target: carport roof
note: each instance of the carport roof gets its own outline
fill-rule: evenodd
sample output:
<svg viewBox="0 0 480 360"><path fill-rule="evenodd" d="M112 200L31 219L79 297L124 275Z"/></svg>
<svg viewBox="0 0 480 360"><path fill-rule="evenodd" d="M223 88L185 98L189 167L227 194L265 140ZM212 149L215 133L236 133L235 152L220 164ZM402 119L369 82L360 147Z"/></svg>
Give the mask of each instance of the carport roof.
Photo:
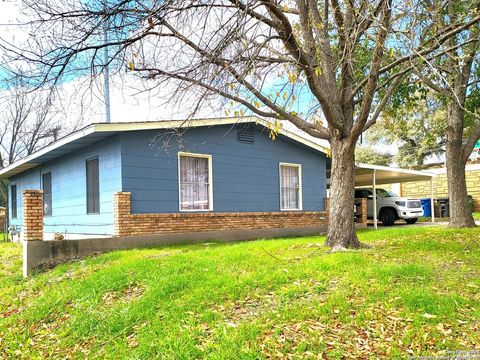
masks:
<svg viewBox="0 0 480 360"><path fill-rule="evenodd" d="M407 182L431 180L436 174L432 172L417 170L404 169L387 166L374 165L362 163L356 163L355 174L355 187L364 186L372 186L373 182L372 176L375 171L377 185ZM330 168L327 172L328 179L327 184L330 185Z"/></svg>
<svg viewBox="0 0 480 360"><path fill-rule="evenodd" d="M414 170L367 164L361 163L357 163L355 173L355 186L363 186L372 185L372 175L375 171L376 184L386 184L430 180L437 174L426 171Z"/></svg>

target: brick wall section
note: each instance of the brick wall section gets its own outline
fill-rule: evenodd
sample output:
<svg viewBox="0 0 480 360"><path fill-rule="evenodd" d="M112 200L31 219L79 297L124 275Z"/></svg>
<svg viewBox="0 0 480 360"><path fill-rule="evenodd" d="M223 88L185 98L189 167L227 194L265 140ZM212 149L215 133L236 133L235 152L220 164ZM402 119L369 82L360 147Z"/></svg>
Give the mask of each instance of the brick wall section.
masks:
<svg viewBox="0 0 480 360"><path fill-rule="evenodd" d="M407 197L411 197L430 198L430 181L420 181L401 184L401 195ZM480 170L474 170L466 172L467 193L473 197L474 207L474 211L480 211ZM448 197L448 193L447 174L439 174L434 179L434 198L444 197Z"/></svg>
<svg viewBox="0 0 480 360"><path fill-rule="evenodd" d="M195 232L227 230L282 228L298 228L312 226L326 226L328 222L328 213L324 211L301 211L279 212L218 213L214 212L202 213L163 213L131 214L130 193L125 192L114 193L114 214L115 236L124 236L173 233Z"/></svg>
<svg viewBox="0 0 480 360"><path fill-rule="evenodd" d="M0 207L0 232L2 232L5 227L6 217L6 208L4 207Z"/></svg>
<svg viewBox="0 0 480 360"><path fill-rule="evenodd" d="M23 190L23 237L24 241L28 241L43 240L43 190Z"/></svg>
<svg viewBox="0 0 480 360"><path fill-rule="evenodd" d="M367 199L363 198L359 200L361 200L361 215L362 213L361 219L361 223L363 224L367 224Z"/></svg>

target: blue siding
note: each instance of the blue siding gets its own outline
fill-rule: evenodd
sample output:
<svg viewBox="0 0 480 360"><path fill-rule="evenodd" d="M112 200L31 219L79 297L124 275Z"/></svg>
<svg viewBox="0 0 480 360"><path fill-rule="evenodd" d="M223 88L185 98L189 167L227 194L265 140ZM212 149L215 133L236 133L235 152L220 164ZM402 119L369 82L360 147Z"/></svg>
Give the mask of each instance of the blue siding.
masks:
<svg viewBox="0 0 480 360"><path fill-rule="evenodd" d="M94 145L28 171L10 179L10 184L17 184L18 219L10 219L10 224L22 227L23 223L22 194L25 189L41 189L41 173L52 172L52 215L44 218L44 231L49 233L58 232L65 232L79 234L113 234L113 193L121 190L121 168L120 145L117 137L112 137ZM100 214L86 214L86 160L97 155L99 159L100 196Z"/></svg>
<svg viewBox="0 0 480 360"><path fill-rule="evenodd" d="M236 128L228 125L186 129L176 136L156 131L140 131L120 135L122 152L122 190L132 192L132 212L137 213L164 212L178 212L179 208L177 152L182 151L212 155L213 181L213 211L224 212L280 211L279 162L297 163L302 165L303 210L323 210L326 196L326 156L303 145L283 137L273 141L268 136L268 131L261 127L255 129L255 143L243 143L238 141ZM151 145L154 139L158 140L156 145Z"/></svg>
<svg viewBox="0 0 480 360"><path fill-rule="evenodd" d="M326 196L326 156L294 141L281 137L273 142L268 136L268 131L259 126L255 129L255 143L243 143L238 141L236 128L229 125L186 129L176 136L166 135L168 131L137 131L117 135L11 178L9 183L17 185L18 218L10 220L10 224L21 228L23 224L22 191L28 189L41 189L41 174L52 172L52 216L45 217L45 232L67 232L73 234L113 234L113 192L128 191L132 193L132 213L179 212L178 173L178 151L182 151L212 155L213 181L213 211L224 212L280 211L279 162L302 164L302 188L303 210L323 210ZM86 159L99 157L100 183L100 214L86 214ZM155 137L159 143L151 145Z"/></svg>

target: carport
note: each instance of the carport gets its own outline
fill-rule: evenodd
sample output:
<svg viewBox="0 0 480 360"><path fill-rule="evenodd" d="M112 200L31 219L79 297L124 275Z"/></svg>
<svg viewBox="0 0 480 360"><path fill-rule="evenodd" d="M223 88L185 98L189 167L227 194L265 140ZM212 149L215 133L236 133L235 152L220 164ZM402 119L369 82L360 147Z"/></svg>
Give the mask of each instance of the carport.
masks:
<svg viewBox="0 0 480 360"><path fill-rule="evenodd" d="M373 190L373 204L374 226L376 230L378 221L377 206L376 199L377 201L376 187L377 185L418 181L430 181L432 217L432 222L435 222L434 211L434 185L433 178L437 175L426 171L414 170L367 164L361 163L357 163L355 173L355 187L366 186L372 186Z"/></svg>

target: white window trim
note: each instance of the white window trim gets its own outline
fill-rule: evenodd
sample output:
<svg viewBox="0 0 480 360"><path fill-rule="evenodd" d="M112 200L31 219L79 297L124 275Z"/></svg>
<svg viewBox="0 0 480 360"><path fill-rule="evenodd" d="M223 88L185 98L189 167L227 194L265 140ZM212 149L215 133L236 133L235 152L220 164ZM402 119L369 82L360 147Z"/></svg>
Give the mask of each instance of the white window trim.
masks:
<svg viewBox="0 0 480 360"><path fill-rule="evenodd" d="M212 160L212 155L195 153L183 152L178 152L178 160L177 164L178 170L178 189L179 211L182 212L206 212L213 211L213 183ZM180 180L181 176L180 173L181 169L180 160L181 156L186 157L191 157L204 158L208 159L208 168L209 194L208 192L209 200L209 209L187 209L185 210L181 208L181 185Z"/></svg>
<svg viewBox="0 0 480 360"><path fill-rule="evenodd" d="M280 210L283 211L301 211L303 210L302 181L302 165L300 164L292 163L280 162L279 165L279 180L280 184L279 191ZM282 208L282 183L281 168L283 167L294 167L298 168L299 178L299 208L295 209L286 209Z"/></svg>

